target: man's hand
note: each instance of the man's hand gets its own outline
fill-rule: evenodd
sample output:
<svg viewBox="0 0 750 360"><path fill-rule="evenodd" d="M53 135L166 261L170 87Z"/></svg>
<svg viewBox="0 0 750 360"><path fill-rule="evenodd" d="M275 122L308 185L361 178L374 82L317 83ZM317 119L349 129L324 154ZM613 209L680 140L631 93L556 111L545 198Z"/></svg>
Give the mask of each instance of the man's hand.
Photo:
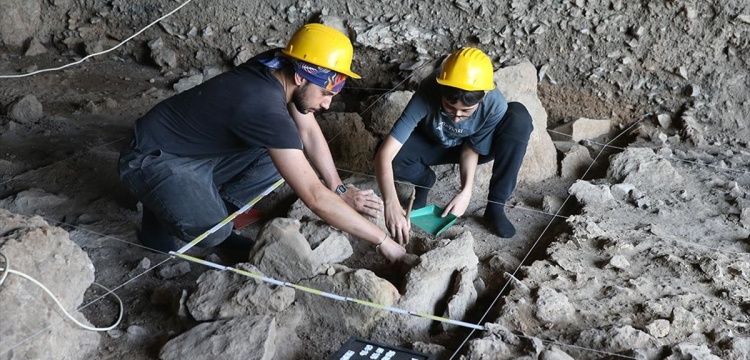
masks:
<svg viewBox="0 0 750 360"><path fill-rule="evenodd" d="M378 247L378 251L392 263L396 263L401 261L406 255L406 251L405 248L390 239L388 239Z"/></svg>
<svg viewBox="0 0 750 360"><path fill-rule="evenodd" d="M471 199L471 195L467 195L462 193L460 193L455 196L447 206L441 215L441 217L444 217L451 213L457 217L462 216L465 212L469 204Z"/></svg>
<svg viewBox="0 0 750 360"><path fill-rule="evenodd" d="M372 189L364 190L360 190L354 187L350 187L341 197L348 205L360 213L377 219L379 213L383 211L383 201L376 195Z"/></svg>
<svg viewBox="0 0 750 360"><path fill-rule="evenodd" d="M386 227L390 233L390 234L399 244L403 245L409 243L409 236L411 225L409 219L407 219L405 211L401 208L400 203L396 202L395 203L386 205L385 210L385 219Z"/></svg>

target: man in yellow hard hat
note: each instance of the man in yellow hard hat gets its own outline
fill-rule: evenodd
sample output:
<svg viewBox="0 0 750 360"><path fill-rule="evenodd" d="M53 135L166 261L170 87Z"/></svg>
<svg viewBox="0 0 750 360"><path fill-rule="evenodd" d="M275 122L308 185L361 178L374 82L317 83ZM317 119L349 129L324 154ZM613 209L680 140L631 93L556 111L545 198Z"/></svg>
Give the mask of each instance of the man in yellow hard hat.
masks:
<svg viewBox="0 0 750 360"><path fill-rule="evenodd" d="M382 201L370 190L347 189L339 178L326 141L313 113L329 108L332 99L342 88L348 77L361 78L350 69L353 55L352 43L343 33L321 24L306 24L294 34L285 48L264 52L231 70L159 103L135 123L132 141L123 149L119 161L119 176L143 205L142 227L137 238L146 246L164 252L179 249L179 240L191 241L260 194L282 177L308 207L329 224L379 246L379 252L393 262L404 257L405 249L359 213L375 216L382 210ZM253 241L234 233L231 222L201 241L197 246L208 247L220 245L250 249Z"/></svg>
<svg viewBox="0 0 750 360"><path fill-rule="evenodd" d="M383 197L385 220L388 230L401 243L408 243L411 224L397 197L394 180L407 181L415 185L414 210L425 206L429 191L436 181L436 175L430 166L445 164L460 164L461 191L445 206L442 216L452 213L457 216L463 215L471 199L475 172L478 165L494 160L489 188L488 203L483 216L493 233L503 238L513 237L515 228L505 215L504 204L512 194L533 127L531 118L526 108L520 103L507 103L503 95L494 85L492 62L486 54L475 48L462 48L449 55L442 67L422 81L408 104L381 145L376 156L376 176Z"/></svg>

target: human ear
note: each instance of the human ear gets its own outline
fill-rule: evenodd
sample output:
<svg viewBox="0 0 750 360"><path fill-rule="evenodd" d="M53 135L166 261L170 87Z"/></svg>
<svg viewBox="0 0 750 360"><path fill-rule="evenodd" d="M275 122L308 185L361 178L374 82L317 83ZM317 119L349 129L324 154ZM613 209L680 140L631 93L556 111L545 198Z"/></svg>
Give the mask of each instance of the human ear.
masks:
<svg viewBox="0 0 750 360"><path fill-rule="evenodd" d="M296 72L294 74L295 85L300 86L304 85L306 81L308 80L301 76Z"/></svg>

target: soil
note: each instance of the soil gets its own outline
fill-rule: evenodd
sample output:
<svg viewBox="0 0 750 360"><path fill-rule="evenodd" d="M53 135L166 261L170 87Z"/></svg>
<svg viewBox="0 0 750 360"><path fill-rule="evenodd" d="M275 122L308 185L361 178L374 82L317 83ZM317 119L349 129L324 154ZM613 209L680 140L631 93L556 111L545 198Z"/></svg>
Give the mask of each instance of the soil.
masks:
<svg viewBox="0 0 750 360"><path fill-rule="evenodd" d="M355 40L355 68L364 80L350 82L331 111L362 112L365 98L392 90L413 90L423 64L436 61L461 45L478 46L490 54L498 68L529 59L541 73L537 92L549 116L549 129L581 117L613 120L611 134L584 143L597 160L583 179L553 177L536 183L519 183L507 210L519 233L510 240L492 236L480 221L486 202L478 195L463 218L440 238L449 239L470 230L486 290L465 322L497 321L511 330L552 342L578 359L618 358L565 347L572 345L636 356L629 352L579 337L588 329L607 329L629 325L644 331L655 318L672 318L675 335L651 347L673 356L672 347L685 341L705 345L719 358L736 358L724 345L719 326L697 325L693 331L681 331L672 315L642 309L644 293L656 299L695 293L707 303L720 303L726 311L681 304L698 318L713 317L745 325L733 327L733 338L748 338L748 273L747 265L750 228L750 73L750 5L740 0L632 2L588 0L541 2L522 0L430 3L410 1L392 3L329 1L269 2L224 0L192 3L117 50L64 69L20 78L1 77L68 64L86 55L97 45L110 47L178 5L175 1L151 0L139 4L69 0L41 4L40 26L32 35L48 49L44 54L24 56L27 45L0 47L0 105L9 106L17 97L32 94L44 105L44 117L33 121L17 121L8 114L0 117L0 205L25 216L38 215L70 232L71 239L87 252L96 269L96 282L116 290L126 305L121 327L102 335L96 359L153 359L167 340L197 325L196 320L175 316L171 308L154 302L153 295L167 285L190 291L207 268L193 263L190 272L172 280L158 274L171 257L141 247L135 237L140 217L138 202L120 185L116 169L117 156L136 119L161 100L174 94L177 80L212 69L228 69L244 51L252 54L279 44L307 20L343 18ZM607 173L611 156L635 148L671 149L666 159L684 181L667 189L639 188L644 197L603 205L581 204L569 195L573 183L617 184ZM565 293L581 314L567 328L538 326L523 304L532 296L508 284L514 276L533 289L549 287ZM289 348L276 358L325 359L354 334L301 323ZM270 217L284 216L296 197L285 185L256 205L267 217L242 231L253 237ZM357 248L345 266L369 269L398 285L401 280L382 259ZM21 209L12 205L16 196L32 188L67 198L63 206ZM468 331L433 335L432 341L447 348L439 357L483 358L460 345ZM118 311L112 302L97 302L82 312L97 327L110 324ZM161 37L179 60L175 66L158 66L146 43ZM613 248L639 249L629 255L630 267L620 273L607 266ZM431 194L431 203L446 204L455 192L455 179L445 178ZM670 252L691 271L655 269L652 254L664 257ZM607 236L582 236L575 219L597 224ZM649 274L648 285L628 297L617 292ZM418 253L434 239L416 230L411 252ZM366 186L376 187L371 175L340 168L342 179L364 175ZM557 215L543 204L552 197L568 200ZM725 275L719 284L704 265L711 258ZM674 126L660 128L656 115L669 115ZM378 341L411 348L396 335ZM599 287L593 290L584 279L598 279ZM122 336L141 329L150 336ZM599 306L586 301L587 295L602 300ZM94 299L101 290L91 289L86 299ZM608 297L623 300L618 306L606 302ZM601 147L622 133L612 147ZM373 36L376 24L385 30Z"/></svg>

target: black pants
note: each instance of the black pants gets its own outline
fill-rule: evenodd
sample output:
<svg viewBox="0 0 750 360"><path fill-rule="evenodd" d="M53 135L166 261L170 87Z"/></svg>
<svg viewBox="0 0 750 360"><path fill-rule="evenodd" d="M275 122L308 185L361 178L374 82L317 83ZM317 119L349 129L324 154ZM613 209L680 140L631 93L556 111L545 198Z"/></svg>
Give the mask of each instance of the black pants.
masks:
<svg viewBox="0 0 750 360"><path fill-rule="evenodd" d="M145 221L152 213L158 223L153 225L164 227L167 232L185 241L190 241L215 225L228 216L228 211L225 203L230 203L238 208L243 206L265 190L281 177L265 149L252 149L227 156L211 158L194 158L178 156L162 151L144 153L127 146L122 151L119 161L119 174L124 183L143 204ZM210 235L197 245L201 247L211 247L220 243L231 234L233 224L230 222L216 232Z"/></svg>
<svg viewBox="0 0 750 360"><path fill-rule="evenodd" d="M521 103L511 102L505 115L494 132L491 149L489 155L479 155L479 165L494 160L492 175L489 186L488 201L505 203L511 195L515 187L519 170L523 160L530 135L533 129L532 119L527 109ZM403 181L407 181L415 185L428 188L432 187L435 181L435 172L429 168L434 165L451 164L459 164L462 146L445 148L418 130L414 130L392 162L395 179Z"/></svg>

